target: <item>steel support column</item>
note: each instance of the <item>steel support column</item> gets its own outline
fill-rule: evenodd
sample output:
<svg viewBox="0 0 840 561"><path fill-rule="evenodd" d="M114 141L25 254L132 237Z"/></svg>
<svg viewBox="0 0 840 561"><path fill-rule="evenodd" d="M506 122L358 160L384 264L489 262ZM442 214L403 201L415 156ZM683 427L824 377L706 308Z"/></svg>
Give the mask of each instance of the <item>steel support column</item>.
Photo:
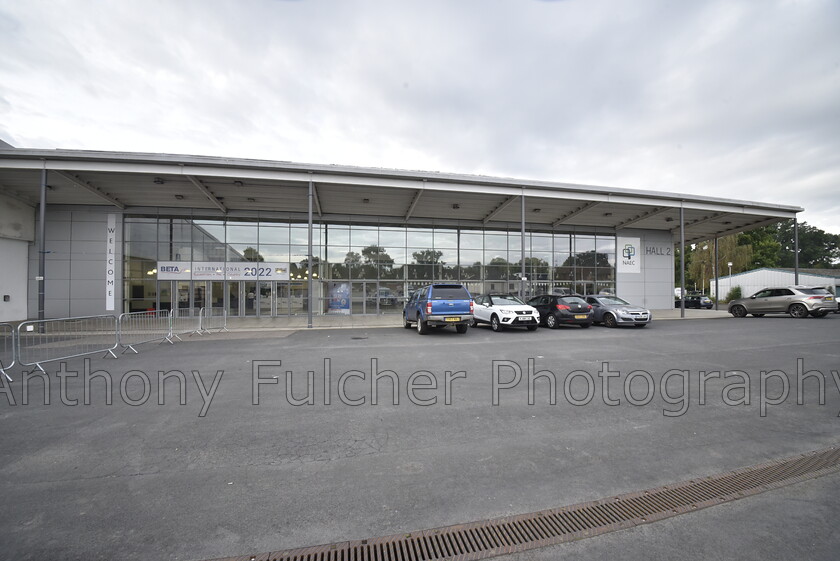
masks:
<svg viewBox="0 0 840 561"><path fill-rule="evenodd" d="M798 218L794 215L794 276L795 274L794 282L795 286L799 284L799 250L798 227Z"/></svg>
<svg viewBox="0 0 840 561"><path fill-rule="evenodd" d="M685 318L685 252L684 209L681 205L679 214L680 226L680 286L681 290L680 301L681 299L680 308L680 317Z"/></svg>
<svg viewBox="0 0 840 561"><path fill-rule="evenodd" d="M45 320L45 257L46 253L45 242L45 214L46 210L47 172L46 168L43 168L41 174L39 217L39 230L38 234L39 242L39 260L37 281L38 291L38 320ZM43 330L45 324L39 324L39 329Z"/></svg>
<svg viewBox="0 0 840 561"><path fill-rule="evenodd" d="M313 289L313 278L314 274L313 267L313 200L314 196L313 189L313 182L310 173L310 179L308 185L308 264L307 285L308 295L307 300L308 328L313 328L313 302L314 298Z"/></svg>
<svg viewBox="0 0 840 561"><path fill-rule="evenodd" d="M525 201L524 188L521 198L521 260L520 281L519 296L521 300L525 298L525 282L526 276L525 253Z"/></svg>
<svg viewBox="0 0 840 561"><path fill-rule="evenodd" d="M714 239L714 263L715 285L715 309L719 310L720 291L719 290L719 266L718 243L718 239L716 236Z"/></svg>

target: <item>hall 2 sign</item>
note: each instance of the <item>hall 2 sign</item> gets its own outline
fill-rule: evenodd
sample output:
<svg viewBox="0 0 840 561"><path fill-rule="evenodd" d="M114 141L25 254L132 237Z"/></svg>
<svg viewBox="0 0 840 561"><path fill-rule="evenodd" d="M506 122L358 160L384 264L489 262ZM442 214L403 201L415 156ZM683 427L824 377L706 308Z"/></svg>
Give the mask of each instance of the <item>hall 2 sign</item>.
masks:
<svg viewBox="0 0 840 561"><path fill-rule="evenodd" d="M617 237L617 248L619 253L616 270L617 273L624 273L637 274L641 272L641 238Z"/></svg>

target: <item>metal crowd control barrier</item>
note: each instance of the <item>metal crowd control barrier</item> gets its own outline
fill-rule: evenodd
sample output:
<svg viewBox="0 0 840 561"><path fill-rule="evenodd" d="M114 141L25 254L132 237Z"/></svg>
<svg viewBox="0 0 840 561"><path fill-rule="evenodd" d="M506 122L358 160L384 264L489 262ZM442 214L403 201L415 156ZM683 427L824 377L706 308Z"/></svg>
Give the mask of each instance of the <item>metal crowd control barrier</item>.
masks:
<svg viewBox="0 0 840 561"><path fill-rule="evenodd" d="M201 308L200 314L201 318L200 326L200 331L204 333L208 333L212 330L228 332L227 323L227 309L220 307L212 307L210 308Z"/></svg>
<svg viewBox="0 0 840 561"><path fill-rule="evenodd" d="M130 350L137 354L136 345L158 341L160 343L167 342L173 345L172 336L171 314L166 309L140 312L124 313L119 316L118 323L118 338L119 344L123 349L122 354Z"/></svg>
<svg viewBox="0 0 840 561"><path fill-rule="evenodd" d="M34 366L43 371L42 363L73 358L92 354L105 353L104 357L110 356L117 358L114 351L119 345L117 316L108 315L29 321L23 322L17 328L17 361L20 366Z"/></svg>
<svg viewBox="0 0 840 561"><path fill-rule="evenodd" d="M189 335L197 334L201 335L201 309L194 309L190 308L180 309L175 309L171 310L171 327L170 336L174 337L181 341L180 335L190 334Z"/></svg>
<svg viewBox="0 0 840 561"><path fill-rule="evenodd" d="M12 368L16 361L16 343L15 331L12 325L5 323L0 323L0 372L10 383L14 380L8 375L7 370Z"/></svg>

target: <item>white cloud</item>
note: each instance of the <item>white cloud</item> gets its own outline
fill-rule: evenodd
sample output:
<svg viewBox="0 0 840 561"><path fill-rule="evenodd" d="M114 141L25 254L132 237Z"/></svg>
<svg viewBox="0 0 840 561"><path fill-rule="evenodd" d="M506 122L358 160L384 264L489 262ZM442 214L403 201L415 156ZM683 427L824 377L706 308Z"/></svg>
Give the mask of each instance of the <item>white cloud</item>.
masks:
<svg viewBox="0 0 840 561"><path fill-rule="evenodd" d="M598 2L305 1L301 2L19 2L0 0L0 50L13 55L0 58L0 119L3 137L22 146L205 154L486 174L655 189L805 206L803 220L839 234L840 134L840 40L834 23L840 20L840 4L833 2Z"/></svg>

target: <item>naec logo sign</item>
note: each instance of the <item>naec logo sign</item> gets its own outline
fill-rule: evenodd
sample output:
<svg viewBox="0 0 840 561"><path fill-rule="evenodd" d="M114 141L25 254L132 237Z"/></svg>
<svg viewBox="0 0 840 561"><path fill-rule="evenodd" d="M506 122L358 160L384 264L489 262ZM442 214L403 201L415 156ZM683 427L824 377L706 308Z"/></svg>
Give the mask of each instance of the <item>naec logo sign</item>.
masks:
<svg viewBox="0 0 840 561"><path fill-rule="evenodd" d="M617 273L629 273L636 274L641 272L640 260L637 256L639 247L641 247L640 238L623 238L619 237L617 240L617 246L621 248L621 253L622 259L618 260L617 267Z"/></svg>

